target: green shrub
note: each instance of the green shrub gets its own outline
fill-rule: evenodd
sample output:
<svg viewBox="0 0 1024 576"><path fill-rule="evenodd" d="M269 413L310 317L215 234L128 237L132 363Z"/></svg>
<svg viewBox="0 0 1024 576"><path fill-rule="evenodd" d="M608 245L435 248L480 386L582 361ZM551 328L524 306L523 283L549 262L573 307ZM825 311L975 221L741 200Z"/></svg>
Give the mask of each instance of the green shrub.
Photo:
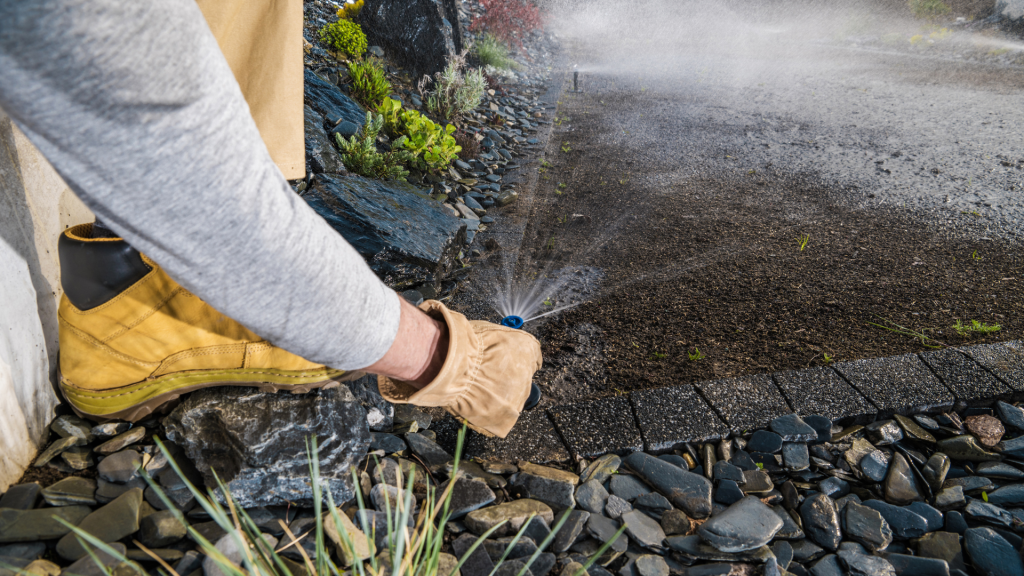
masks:
<svg viewBox="0 0 1024 576"><path fill-rule="evenodd" d="M425 98L427 109L433 114L447 121L454 122L479 105L486 88L486 81L481 70L476 69L465 72L465 54L451 57L448 64L443 71L436 74L429 92L424 93L425 87L431 79L425 76L419 85L419 91Z"/></svg>
<svg viewBox="0 0 1024 576"><path fill-rule="evenodd" d="M347 3L337 10L337 17L340 19L354 20L359 15L364 5L364 0L359 0L353 3Z"/></svg>
<svg viewBox="0 0 1024 576"><path fill-rule="evenodd" d="M416 110L405 110L397 100L386 98L380 106L380 111L383 118L386 133L401 143L402 148L412 155L411 165L422 170L439 171L447 168L461 149L452 135L456 127L450 124L443 128Z"/></svg>
<svg viewBox="0 0 1024 576"><path fill-rule="evenodd" d="M482 66L492 66L496 68L507 69L511 69L515 67L515 63L508 55L508 48L499 40L494 36L486 32L478 39L474 45L474 53Z"/></svg>
<svg viewBox="0 0 1024 576"><path fill-rule="evenodd" d="M946 15L951 12L951 8L947 3L942 0L909 0L908 5L915 16L919 18L931 19Z"/></svg>
<svg viewBox="0 0 1024 576"><path fill-rule="evenodd" d="M383 116L368 111L366 121L359 133L346 140L339 134L335 135L346 169L362 176L380 179L395 179L404 180L408 173L403 167L412 160L412 155L403 148L403 138L393 142L390 151L382 153L376 149L376 139L383 125Z"/></svg>
<svg viewBox="0 0 1024 576"><path fill-rule="evenodd" d="M320 40L330 46L333 50L357 57L361 57L366 52L368 44L366 36L359 25L347 19L343 19L336 22L328 24L321 28L319 32Z"/></svg>
<svg viewBox="0 0 1024 576"><path fill-rule="evenodd" d="M384 99L391 91L391 86L386 78L382 63L373 57L362 61L350 62L348 66L352 89L352 96L366 108L374 110L378 109Z"/></svg>

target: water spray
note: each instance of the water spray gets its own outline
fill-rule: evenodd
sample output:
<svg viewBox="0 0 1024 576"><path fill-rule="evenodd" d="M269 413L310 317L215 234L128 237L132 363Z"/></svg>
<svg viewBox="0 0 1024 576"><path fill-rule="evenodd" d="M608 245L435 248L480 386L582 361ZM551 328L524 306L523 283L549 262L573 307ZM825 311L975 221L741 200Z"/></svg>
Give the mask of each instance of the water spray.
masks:
<svg viewBox="0 0 1024 576"><path fill-rule="evenodd" d="M530 394L524 404L523 411L530 410L539 404L542 396L541 391L537 384L531 382L531 387ZM500 322L501 325L515 329L520 329L524 326L524 321L522 317L514 315L510 315L503 318Z"/></svg>

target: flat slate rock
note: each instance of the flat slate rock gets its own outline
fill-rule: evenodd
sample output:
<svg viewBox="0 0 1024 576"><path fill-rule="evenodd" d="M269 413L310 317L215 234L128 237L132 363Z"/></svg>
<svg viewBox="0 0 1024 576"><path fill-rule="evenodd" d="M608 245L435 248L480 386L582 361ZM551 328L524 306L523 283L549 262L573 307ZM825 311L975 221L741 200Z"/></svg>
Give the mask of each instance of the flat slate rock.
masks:
<svg viewBox="0 0 1024 576"><path fill-rule="evenodd" d="M333 176L324 174L317 178L311 190L302 198L359 252L368 262L370 268L392 288L405 289L415 284L432 283L448 275L454 265L465 238L465 224L428 195L429 191L398 180L383 181L354 176Z"/></svg>
<svg viewBox="0 0 1024 576"><path fill-rule="evenodd" d="M667 387L632 392L629 397L635 409L646 451L655 453L669 450L681 443L693 441L703 441L720 439L729 433L729 429L691 385Z"/></svg>
<svg viewBox="0 0 1024 576"><path fill-rule="evenodd" d="M874 405L831 368L818 367L802 370L777 373L772 375L782 393L794 410L803 415L819 414L835 420L850 423L867 423L873 420L877 411Z"/></svg>
<svg viewBox="0 0 1024 576"><path fill-rule="evenodd" d="M992 528L969 528L964 536L964 542L967 554L970 558L972 563L979 573L994 576L1019 576L1024 575L1024 566L1020 556L1012 545Z"/></svg>
<svg viewBox="0 0 1024 576"><path fill-rule="evenodd" d="M330 130L336 125L344 121L348 121L360 126L365 122L366 112L360 105L346 95L336 86L325 80L307 68L304 72L304 101L310 108L323 117L325 122L323 128Z"/></svg>
<svg viewBox="0 0 1024 576"><path fill-rule="evenodd" d="M624 397L613 397L593 401L559 406L549 409L548 412L568 446L571 453L578 458L591 458L608 453L624 454L644 450L643 442L640 431L633 417L630 401Z"/></svg>
<svg viewBox="0 0 1024 576"><path fill-rule="evenodd" d="M1012 397L1014 390L1001 382L979 364L957 349L943 349L919 353L920 357L956 397L960 401L975 405L990 405L997 400L1005 400Z"/></svg>
<svg viewBox="0 0 1024 576"><path fill-rule="evenodd" d="M898 412L904 415L919 412L947 410L953 406L955 398L914 353L894 357L860 360L838 364L833 367L873 403L878 407L881 418Z"/></svg>
<svg viewBox="0 0 1024 576"><path fill-rule="evenodd" d="M685 512L689 517L699 519L708 517L711 513L712 507L711 499L712 493L712 483L705 477L689 472L662 460L641 452L636 452L624 459L624 464L660 492L676 506Z"/></svg>
<svg viewBox="0 0 1024 576"><path fill-rule="evenodd" d="M736 431L750 430L766 426L771 420L788 413L792 412L781 393L770 376L762 374L714 381L702 381L694 384L720 415L731 430Z"/></svg>
<svg viewBox="0 0 1024 576"><path fill-rule="evenodd" d="M483 460L506 461L504 462L523 460L541 464L568 462L571 457L569 451L563 443L551 419L546 412L538 409L521 414L517 423L505 438L488 437L468 429L462 455L464 460L472 458ZM437 435L437 443L450 454L454 454L457 438L463 424L447 415L439 421L434 423L431 428Z"/></svg>
<svg viewBox="0 0 1024 576"><path fill-rule="evenodd" d="M961 350L994 374L999 379L1013 389L1018 399L1024 392L1024 341L1011 341L993 344L985 344L962 348Z"/></svg>
<svg viewBox="0 0 1024 576"><path fill-rule="evenodd" d="M747 496L701 525L698 532L702 539L723 552L743 552L759 548L769 543L775 535L783 526L783 520L757 497Z"/></svg>
<svg viewBox="0 0 1024 576"><path fill-rule="evenodd" d="M23 542L30 542L60 538L72 531L56 519L60 518L73 525L78 525L93 512L88 506L64 506L55 508L44 508L28 510L6 509L0 509L0 544Z"/></svg>

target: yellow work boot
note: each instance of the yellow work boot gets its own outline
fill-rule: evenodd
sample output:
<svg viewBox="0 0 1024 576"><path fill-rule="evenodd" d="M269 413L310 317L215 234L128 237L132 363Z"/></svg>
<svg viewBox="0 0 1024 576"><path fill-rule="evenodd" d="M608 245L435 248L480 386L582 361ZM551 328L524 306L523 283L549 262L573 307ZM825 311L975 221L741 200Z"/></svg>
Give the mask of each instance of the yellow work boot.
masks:
<svg viewBox="0 0 1024 576"><path fill-rule="evenodd" d="M329 387L362 375L354 372L347 373L316 364L272 345L178 285L160 267L120 238L94 237L92 223L66 229L58 241L64 294L59 305L59 382L63 393L77 413L96 420L118 419L136 421L183 394L206 386L256 386L266 391L287 390L298 394L316 388Z"/></svg>

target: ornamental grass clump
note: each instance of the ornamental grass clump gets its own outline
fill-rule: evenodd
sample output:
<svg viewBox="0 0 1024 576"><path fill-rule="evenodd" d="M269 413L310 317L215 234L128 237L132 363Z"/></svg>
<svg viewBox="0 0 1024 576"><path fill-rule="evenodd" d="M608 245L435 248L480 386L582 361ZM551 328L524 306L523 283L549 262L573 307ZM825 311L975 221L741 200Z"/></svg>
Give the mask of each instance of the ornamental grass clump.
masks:
<svg viewBox="0 0 1024 576"><path fill-rule="evenodd" d="M403 180L410 173L403 167L413 160L413 155L404 149L402 139L393 142L390 150L383 152L377 151L376 141L384 122L383 115L367 112L366 120L359 133L346 140L339 134L334 134L346 169L361 176L379 179L392 179Z"/></svg>
<svg viewBox="0 0 1024 576"><path fill-rule="evenodd" d="M391 86L386 77L382 63L377 58L370 58L365 60L350 62L348 66L352 97L365 107L372 110L377 110L385 98L391 91Z"/></svg>
<svg viewBox="0 0 1024 576"><path fill-rule="evenodd" d="M404 484L396 501L391 502L389 493L385 491L385 527L384 550L376 550L374 532L378 527L370 523L371 515L362 512L367 509L356 469L352 469L356 511L351 520L336 504L330 491L326 493L327 509L325 513L316 439L311 437L307 447L310 469L315 526L305 533L295 535L284 521L279 521L284 533L276 550L262 537L262 531L245 510L238 506L226 486L217 478L219 489L224 496L225 504L219 502L212 487L205 494L188 480L160 440L155 440L171 466L194 496L199 506L232 539L236 549L242 551L239 565L233 562L192 525L188 529L189 536L225 576L444 576L455 574L484 541L508 522L503 521L481 535L450 574L438 573L446 526L451 519L450 504L456 482L452 481L442 493L432 485L418 506L413 492L415 473L404 479L399 469L396 489ZM106 543L78 527L61 520L76 536L102 573L108 576L148 576L148 572ZM515 576L522 576L551 543L573 510L567 509ZM179 522L188 525L185 516L145 471L139 471L156 495ZM625 525L571 576L581 576L625 531ZM532 514L513 538L491 574L497 572L531 524ZM156 562L168 576L181 576L155 552L136 541L135 545ZM464 426L458 437L451 479L461 476L459 464L466 431ZM120 563L111 569L100 560L97 551L102 551ZM298 562L278 554L287 546L303 558ZM301 544L307 540L314 545L311 553Z"/></svg>
<svg viewBox="0 0 1024 576"><path fill-rule="evenodd" d="M490 33L485 33L478 38L473 47L473 52L481 66L491 66L501 69L511 69L515 67L515 62L508 56L508 47Z"/></svg>
<svg viewBox="0 0 1024 576"><path fill-rule="evenodd" d="M429 112L446 121L455 122L479 105L486 89L486 82L481 69L474 69L463 72L466 66L465 53L450 57L448 65L432 79L426 75L420 82L418 88L425 101ZM430 90L426 90L427 84L431 84Z"/></svg>
<svg viewBox="0 0 1024 576"><path fill-rule="evenodd" d="M347 19L342 19L332 23L328 24L321 28L319 32L320 40L329 46L332 50L360 58L367 50L368 42L365 34L357 23Z"/></svg>

